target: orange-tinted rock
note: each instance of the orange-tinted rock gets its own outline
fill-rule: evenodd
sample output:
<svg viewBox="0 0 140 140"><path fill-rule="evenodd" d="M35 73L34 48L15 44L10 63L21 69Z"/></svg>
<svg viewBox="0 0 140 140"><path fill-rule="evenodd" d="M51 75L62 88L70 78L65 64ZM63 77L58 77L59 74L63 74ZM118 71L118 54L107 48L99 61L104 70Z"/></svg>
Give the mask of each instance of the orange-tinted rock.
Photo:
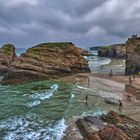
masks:
<svg viewBox="0 0 140 140"><path fill-rule="evenodd" d="M139 140L140 138L140 123L126 116L118 114L118 113L112 111L107 114L99 117L95 117L89 116L82 119L79 119L76 123L80 131L84 138L84 140ZM65 140L67 140L66 138ZM69 140L71 140L70 138Z"/></svg>
<svg viewBox="0 0 140 140"><path fill-rule="evenodd" d="M76 73L86 72L90 72L87 61L81 56L78 50L75 46L74 44L68 42L64 43L48 43L40 44L27 50L25 54L22 54L18 59L13 62L10 69L9 69L2 82L4 84L12 84L28 82L33 81L50 79L51 78L57 78L69 75Z"/></svg>
<svg viewBox="0 0 140 140"><path fill-rule="evenodd" d="M15 46L11 44L6 44L1 48L0 49L0 75L3 75L3 73L7 72L8 68L9 66L10 68L11 63L15 60L16 56L15 50Z"/></svg>
<svg viewBox="0 0 140 140"><path fill-rule="evenodd" d="M118 113L112 111L107 114L109 115L105 115L101 116L102 117L100 118L106 122L113 124L121 123L122 121L122 119Z"/></svg>
<svg viewBox="0 0 140 140"><path fill-rule="evenodd" d="M128 136L124 133L126 132L124 132L120 129L115 127L116 126L109 126L111 125L107 126L102 130L99 132L99 136L101 137L101 140L129 140Z"/></svg>

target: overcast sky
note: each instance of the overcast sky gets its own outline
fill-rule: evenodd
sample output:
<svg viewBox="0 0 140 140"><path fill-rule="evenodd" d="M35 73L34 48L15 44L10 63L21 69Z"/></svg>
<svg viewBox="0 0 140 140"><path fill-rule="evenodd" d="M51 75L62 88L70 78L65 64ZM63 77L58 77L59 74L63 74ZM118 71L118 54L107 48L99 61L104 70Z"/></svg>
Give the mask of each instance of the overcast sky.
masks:
<svg viewBox="0 0 140 140"><path fill-rule="evenodd" d="M37 44L44 42L61 41L71 41L80 47L87 47L101 45L105 45L109 44L125 42L128 37L132 34L140 34L140 0L0 0L0 46L6 43L12 43L16 45L16 47L30 47Z"/></svg>

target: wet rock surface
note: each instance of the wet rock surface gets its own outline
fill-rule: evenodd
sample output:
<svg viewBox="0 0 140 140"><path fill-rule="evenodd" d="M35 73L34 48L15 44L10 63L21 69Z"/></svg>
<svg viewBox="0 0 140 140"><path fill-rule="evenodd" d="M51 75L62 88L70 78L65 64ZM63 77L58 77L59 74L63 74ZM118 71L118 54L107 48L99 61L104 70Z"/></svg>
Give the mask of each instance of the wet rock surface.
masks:
<svg viewBox="0 0 140 140"><path fill-rule="evenodd" d="M74 140L82 140L82 136L84 140L139 140L140 138L140 122L134 120L124 115L121 115L115 112L112 111L107 114L108 115L103 115L99 117L90 117L92 116L85 117L76 121L76 124L81 134L81 139L74 136L76 139ZM69 136L65 135L64 140L72 140Z"/></svg>
<svg viewBox="0 0 140 140"><path fill-rule="evenodd" d="M12 63L10 68L9 69L2 82L3 85L10 84L23 83L33 81L50 79L52 78L54 79L75 73L84 72L90 72L87 61L83 58L74 44L67 42L63 42L61 43L48 43L40 44L27 50L25 54L23 54L16 60Z"/></svg>

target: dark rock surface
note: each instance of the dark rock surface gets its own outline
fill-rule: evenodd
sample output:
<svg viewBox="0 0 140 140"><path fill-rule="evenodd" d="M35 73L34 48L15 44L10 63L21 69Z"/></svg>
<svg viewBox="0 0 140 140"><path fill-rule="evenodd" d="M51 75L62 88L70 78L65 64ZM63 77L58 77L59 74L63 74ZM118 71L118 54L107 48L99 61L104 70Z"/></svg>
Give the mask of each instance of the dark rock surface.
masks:
<svg viewBox="0 0 140 140"><path fill-rule="evenodd" d="M2 81L2 84L12 84L28 82L32 81L43 80L54 78L54 79L57 78L73 74L74 73L90 72L87 61L83 58L74 44L67 42L63 42L61 43L48 43L40 44L27 50L25 54L23 54L16 60L12 63L10 68L9 68L7 73Z"/></svg>
<svg viewBox="0 0 140 140"><path fill-rule="evenodd" d="M103 46L97 46L93 47L90 47L90 50L93 51L98 51L99 49L105 47Z"/></svg>
<svg viewBox="0 0 140 140"><path fill-rule="evenodd" d="M80 138L73 136L77 139L74 140L83 140L81 139L88 140L139 140L140 138L140 123L126 116L122 115L119 114L112 111L107 114L108 115L103 115L99 117L93 117L89 116L81 119L76 120L76 124L78 128L81 133L82 137ZM71 140L73 139L68 136L66 136L65 135L64 140Z"/></svg>
<svg viewBox="0 0 140 140"><path fill-rule="evenodd" d="M128 74L139 74L140 72L140 37L136 37L138 36L130 38L129 38L127 42L126 43L126 54L127 58L126 59L126 66L125 73Z"/></svg>
<svg viewBox="0 0 140 140"><path fill-rule="evenodd" d="M114 44L116 45L105 46L107 47L102 47L98 49L98 56L102 57L117 58L123 58L123 60L126 56L126 53L125 44Z"/></svg>

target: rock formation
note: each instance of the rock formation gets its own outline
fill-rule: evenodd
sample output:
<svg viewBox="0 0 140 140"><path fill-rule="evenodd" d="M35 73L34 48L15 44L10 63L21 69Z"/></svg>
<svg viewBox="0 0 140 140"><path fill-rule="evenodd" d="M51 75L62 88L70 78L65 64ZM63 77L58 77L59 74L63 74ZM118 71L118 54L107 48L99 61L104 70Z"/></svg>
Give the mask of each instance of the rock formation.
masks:
<svg viewBox="0 0 140 140"><path fill-rule="evenodd" d="M6 44L1 48L0 49L0 75L2 75L7 72L8 68L9 66L10 68L11 63L15 60L16 56L15 49L14 45L10 44Z"/></svg>
<svg viewBox="0 0 140 140"><path fill-rule="evenodd" d="M90 72L87 61L81 56L78 50L74 45L74 44L67 42L64 42L60 43L48 43L40 44L31 48L27 50L25 54L23 54L16 60L12 63L10 68L9 69L2 82L2 84L12 84L21 83L39 80L44 80L52 78L57 78L73 74L73 73Z"/></svg>
<svg viewBox="0 0 140 140"><path fill-rule="evenodd" d="M90 50L93 51L98 51L99 49L105 47L103 46L97 46L93 47L90 47Z"/></svg>
<svg viewBox="0 0 140 140"><path fill-rule="evenodd" d="M82 56L93 56L92 52L91 52L88 50L82 48L78 48L78 50Z"/></svg>
<svg viewBox="0 0 140 140"><path fill-rule="evenodd" d="M108 46L99 48L98 51L98 56L102 57L117 58L125 58L126 57L126 53L125 44L116 44L114 45Z"/></svg>
<svg viewBox="0 0 140 140"><path fill-rule="evenodd" d="M131 38L130 37L126 43L126 52L127 56L126 61L126 71L125 69L126 74L139 74L140 70L140 37L134 36Z"/></svg>
<svg viewBox="0 0 140 140"><path fill-rule="evenodd" d="M66 136L62 139L65 140L72 140L75 138L76 138L75 140L136 140L140 139L140 123L134 120L123 115L121 115L112 111L107 114L108 115L103 115L99 117L96 117L88 116L84 118L76 120L76 124L81 134L81 135L78 133L76 135L70 136L69 135L66 131ZM72 129L75 130L78 132L77 129L75 128ZM69 129L68 127L67 131Z"/></svg>

